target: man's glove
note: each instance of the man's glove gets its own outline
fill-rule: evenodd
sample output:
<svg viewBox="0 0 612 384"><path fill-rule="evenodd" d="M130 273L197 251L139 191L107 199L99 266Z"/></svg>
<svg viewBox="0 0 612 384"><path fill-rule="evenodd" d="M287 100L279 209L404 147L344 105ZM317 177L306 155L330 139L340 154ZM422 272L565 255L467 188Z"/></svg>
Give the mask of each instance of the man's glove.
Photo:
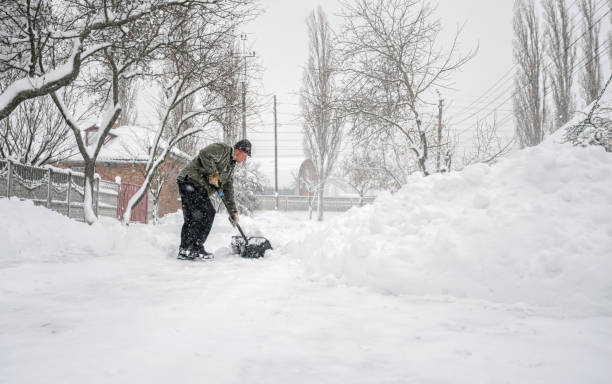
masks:
<svg viewBox="0 0 612 384"><path fill-rule="evenodd" d="M214 174L209 175L208 180L209 184L217 188L219 188L219 174L218 172L212 173Z"/></svg>
<svg viewBox="0 0 612 384"><path fill-rule="evenodd" d="M229 217L229 221L232 225L232 226L236 227L236 224L238 224L238 212L234 211Z"/></svg>

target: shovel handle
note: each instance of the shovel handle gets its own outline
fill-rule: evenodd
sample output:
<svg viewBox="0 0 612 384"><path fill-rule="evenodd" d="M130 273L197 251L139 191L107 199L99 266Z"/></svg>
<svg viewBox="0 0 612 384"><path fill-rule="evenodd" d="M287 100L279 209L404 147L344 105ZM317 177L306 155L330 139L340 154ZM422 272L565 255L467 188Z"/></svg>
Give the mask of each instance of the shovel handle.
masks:
<svg viewBox="0 0 612 384"><path fill-rule="evenodd" d="M229 208L227 204L223 198L223 193L219 188L217 191L218 196L220 197L230 216L234 222L240 233L244 239L246 244L248 245L248 240L246 236L238 223L235 219L235 218L232 211L231 213Z"/></svg>

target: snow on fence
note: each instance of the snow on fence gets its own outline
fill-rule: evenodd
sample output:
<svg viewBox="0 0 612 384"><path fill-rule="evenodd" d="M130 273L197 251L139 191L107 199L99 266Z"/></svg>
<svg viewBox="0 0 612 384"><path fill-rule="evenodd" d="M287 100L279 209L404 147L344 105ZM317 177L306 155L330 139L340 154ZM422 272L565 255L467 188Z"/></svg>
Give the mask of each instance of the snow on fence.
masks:
<svg viewBox="0 0 612 384"><path fill-rule="evenodd" d="M288 211L308 211L309 207L309 199L314 211L317 209L318 197L314 197L294 195L278 195L278 209ZM375 197L371 196L367 196L362 199L358 197L330 197L323 198L324 211L345 211L355 206L360 206L374 202ZM276 196L272 195L257 195L258 205L258 209L265 210L271 210L275 209L276 203Z"/></svg>
<svg viewBox="0 0 612 384"><path fill-rule="evenodd" d="M32 200L36 205L41 205L72 218L84 221L84 212L83 208L85 177L83 173L75 172L49 166L37 167L24 165L5 159L0 159L0 197L16 197L22 199ZM118 185L114 183L103 181L96 174L94 189L94 211L101 216L117 217L117 197Z"/></svg>

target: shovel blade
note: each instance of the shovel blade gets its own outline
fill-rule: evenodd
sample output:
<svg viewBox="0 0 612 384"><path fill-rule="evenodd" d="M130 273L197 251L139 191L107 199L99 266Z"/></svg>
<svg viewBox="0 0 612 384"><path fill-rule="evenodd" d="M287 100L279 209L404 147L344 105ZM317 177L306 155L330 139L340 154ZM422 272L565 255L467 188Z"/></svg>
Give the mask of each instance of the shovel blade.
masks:
<svg viewBox="0 0 612 384"><path fill-rule="evenodd" d="M270 243L266 238L260 237L249 237L247 245L243 237L239 236L233 236L232 239L231 245L233 253L238 254L244 258L259 258L263 257L266 251L270 249L273 249Z"/></svg>

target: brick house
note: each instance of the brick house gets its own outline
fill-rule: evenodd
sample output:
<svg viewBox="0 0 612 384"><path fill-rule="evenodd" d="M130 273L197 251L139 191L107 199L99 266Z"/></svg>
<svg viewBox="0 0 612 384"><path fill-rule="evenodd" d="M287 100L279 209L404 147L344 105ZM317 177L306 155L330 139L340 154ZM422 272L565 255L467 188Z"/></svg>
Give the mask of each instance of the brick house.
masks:
<svg viewBox="0 0 612 384"><path fill-rule="evenodd" d="M96 162L96 171L102 180L112 181L121 184L129 184L140 187L145 179L145 169L151 148L150 144L154 139L156 132L149 128L137 126L115 126L110 131L101 149ZM190 161L190 156L174 147L159 168L160 172L164 181L159 194L159 217L175 212L181 208L178 190L175 180L182 167ZM72 169L76 171L83 171L84 166L79 154L56 164L59 167ZM97 124L83 130L83 138L86 145L92 145L99 129ZM147 193L150 202L152 198L151 193ZM152 207L148 207L150 212Z"/></svg>

